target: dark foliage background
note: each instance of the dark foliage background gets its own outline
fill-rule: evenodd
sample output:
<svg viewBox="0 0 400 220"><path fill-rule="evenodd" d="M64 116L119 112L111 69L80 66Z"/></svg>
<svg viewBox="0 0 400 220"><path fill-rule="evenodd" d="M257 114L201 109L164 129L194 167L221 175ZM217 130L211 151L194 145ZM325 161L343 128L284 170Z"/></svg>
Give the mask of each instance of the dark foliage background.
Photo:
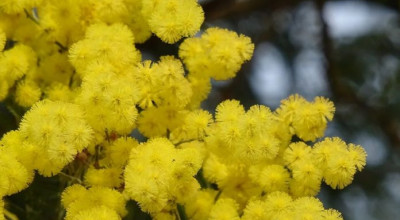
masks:
<svg viewBox="0 0 400 220"><path fill-rule="evenodd" d="M400 1L395 0L335 1L316 0L312 1L290 0L199 0L205 9L206 19L203 29L214 26L224 27L250 36L256 44L256 48L253 60L245 65L235 79L225 82L214 83L214 90L203 106L211 112L220 101L230 98L239 99L246 106L262 103L274 109L279 105L279 101L294 93L299 93L310 100L319 95L327 96L335 102L337 110L334 120L328 127L326 136L340 136L346 141L362 145L368 153L367 165L363 172L357 174L352 185L341 191L332 190L324 185L319 197L324 201L325 207L339 209L347 220L399 219L400 213L400 49ZM15 213L22 219L61 219L60 212L59 195L63 186L59 185L57 179L38 177L30 188L8 199L9 209ZM144 53L145 58L156 59L162 55L177 53L178 45L166 45L153 36L147 43L138 46ZM0 102L0 134L17 127L12 113ZM125 219L149 219L134 204L129 203L130 213ZM45 211L40 207L47 207Z"/></svg>

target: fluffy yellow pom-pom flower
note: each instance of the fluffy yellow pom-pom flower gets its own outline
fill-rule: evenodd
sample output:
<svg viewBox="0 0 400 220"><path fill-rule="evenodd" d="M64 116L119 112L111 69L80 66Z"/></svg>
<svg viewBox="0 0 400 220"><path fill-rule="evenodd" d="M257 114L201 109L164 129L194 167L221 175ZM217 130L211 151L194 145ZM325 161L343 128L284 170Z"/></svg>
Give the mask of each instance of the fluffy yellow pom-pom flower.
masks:
<svg viewBox="0 0 400 220"><path fill-rule="evenodd" d="M254 45L248 37L242 35L238 35L234 32L225 29L215 28L209 28L201 37L200 39L196 38L191 38L187 39L180 45L179 56L182 58L190 73L204 76L211 77L217 80L224 80L232 78L239 70L242 64L250 59L253 53Z"/></svg>
<svg viewBox="0 0 400 220"><path fill-rule="evenodd" d="M160 38L167 43L174 43L183 37L187 37L192 36L199 30L204 18L203 10L198 4L196 0L166 0L164 1L158 1L154 9L149 18L149 24L152 31Z"/></svg>
<svg viewBox="0 0 400 220"><path fill-rule="evenodd" d="M4 48L6 43L6 35L3 30L0 29L0 52L3 51Z"/></svg>
<svg viewBox="0 0 400 220"><path fill-rule="evenodd" d="M93 219L100 220L120 220L121 218L117 213L117 212L105 206L102 206L98 207L94 207L80 212L72 218L70 219L73 220L95 220Z"/></svg>
<svg viewBox="0 0 400 220"><path fill-rule="evenodd" d="M89 145L92 139L93 132L92 130L84 119L84 114L80 107L74 104L59 102L47 101L37 102L24 116L19 129L22 135L26 137L28 142L41 147L42 151L37 155L41 157L37 159L38 163L34 164L41 174L48 176L53 175L61 171L64 166L73 160L75 155Z"/></svg>
<svg viewBox="0 0 400 220"><path fill-rule="evenodd" d="M18 83L15 94L15 99L17 103L21 106L25 107L29 107L33 105L36 102L40 100L42 92L41 91L39 87L35 82L25 80L19 83Z"/></svg>
<svg viewBox="0 0 400 220"><path fill-rule="evenodd" d="M220 198L211 209L209 219L212 220L238 220L240 219L238 211L238 205L235 201L235 200L227 198Z"/></svg>
<svg viewBox="0 0 400 220"><path fill-rule="evenodd" d="M26 188L33 179L34 173L30 170L29 170L23 165L11 156L4 154L4 152L0 151L0 171L3 175L0 175L0 193L0 197L6 195L10 195L18 192Z"/></svg>

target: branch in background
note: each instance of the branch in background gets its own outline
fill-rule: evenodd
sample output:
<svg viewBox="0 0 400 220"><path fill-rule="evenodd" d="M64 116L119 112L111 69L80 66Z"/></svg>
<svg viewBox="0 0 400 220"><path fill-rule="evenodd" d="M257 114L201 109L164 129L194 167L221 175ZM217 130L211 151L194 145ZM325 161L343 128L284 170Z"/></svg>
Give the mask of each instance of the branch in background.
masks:
<svg viewBox="0 0 400 220"><path fill-rule="evenodd" d="M207 15L206 19L209 20L214 20L228 17L234 15L246 14L247 13L253 11L258 8L266 8L267 5L268 7L268 1L250 0L245 1L225 0L220 0L218 1L213 1L207 4L204 4L203 7L204 10Z"/></svg>
<svg viewBox="0 0 400 220"><path fill-rule="evenodd" d="M397 11L398 12L400 12L400 1L392 0L366 0L366 1L371 3L380 4L384 6Z"/></svg>
<svg viewBox="0 0 400 220"><path fill-rule="evenodd" d="M257 0L216 0L207 2L202 5L204 10L207 15L206 19L209 21L228 17L232 16L243 15L247 14L252 11L258 10L267 11L273 11L278 10L284 8L292 7L297 4L303 1L299 0L281 0L277 1ZM367 2L380 4L384 6L397 11L400 12L400 1L390 0L366 0Z"/></svg>
<svg viewBox="0 0 400 220"><path fill-rule="evenodd" d="M249 12L256 11L273 11L288 7L292 7L302 1L297 0L284 0L278 1L256 0L244 0L240 1L236 0L215 0L202 5L204 10L207 15L206 19L209 21L228 17L248 14Z"/></svg>
<svg viewBox="0 0 400 220"><path fill-rule="evenodd" d="M399 124L394 120L390 114L387 114L386 108L381 108L369 106L366 102L358 97L354 91L354 90L344 84L340 80L339 70L335 67L335 60L333 56L333 42L329 34L329 28L323 17L323 8L325 1L323 0L314 0L317 7L318 15L320 22L321 22L322 48L326 61L326 72L329 84L335 100L338 103L355 104L360 112L363 112L367 119L372 121L379 126L382 131L383 131L390 141L392 146L394 146L398 149L400 149L400 128Z"/></svg>

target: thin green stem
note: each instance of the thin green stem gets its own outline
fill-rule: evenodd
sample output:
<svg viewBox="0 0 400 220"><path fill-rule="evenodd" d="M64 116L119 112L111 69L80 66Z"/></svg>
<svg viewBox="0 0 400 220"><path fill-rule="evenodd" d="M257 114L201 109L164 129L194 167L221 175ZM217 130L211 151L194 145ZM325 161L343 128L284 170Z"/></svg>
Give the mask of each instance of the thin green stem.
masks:
<svg viewBox="0 0 400 220"><path fill-rule="evenodd" d="M222 193L222 190L218 191L218 192L215 198L214 199L214 203L218 201L219 198Z"/></svg>
<svg viewBox="0 0 400 220"><path fill-rule="evenodd" d="M24 10L24 11L27 17L32 20L35 24L40 25L39 20L37 19L33 16L25 9Z"/></svg>
<svg viewBox="0 0 400 220"><path fill-rule="evenodd" d="M185 207L183 205L179 204L177 204L177 209L179 217L180 220L188 220L188 218L185 211Z"/></svg>
<svg viewBox="0 0 400 220"><path fill-rule="evenodd" d="M71 180L75 181L80 184L82 184L82 180L74 176L72 176L63 172L58 173L62 176L69 178Z"/></svg>
<svg viewBox="0 0 400 220"><path fill-rule="evenodd" d="M16 121L17 126L19 126L19 124L21 120L22 117L19 115L15 108L11 105L6 105L6 107L8 110L14 117Z"/></svg>

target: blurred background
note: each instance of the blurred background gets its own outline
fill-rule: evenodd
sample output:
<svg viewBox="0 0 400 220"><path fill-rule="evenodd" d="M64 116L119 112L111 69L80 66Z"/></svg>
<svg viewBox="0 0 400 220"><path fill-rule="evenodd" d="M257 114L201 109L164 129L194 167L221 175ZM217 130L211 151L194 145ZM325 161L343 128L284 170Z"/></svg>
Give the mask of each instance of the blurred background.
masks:
<svg viewBox="0 0 400 220"><path fill-rule="evenodd" d="M331 1L317 0L311 1L289 0L270 1L264 0L219 0L209 1L203 0L206 17L205 27L216 26L228 28L251 37L256 45L254 56L251 62L246 64L236 78L231 81L215 84L213 93L206 104L207 108L214 109L217 103L224 99L231 98L239 99L246 106L261 103L273 109L280 105L280 100L294 93L299 93L310 101L316 96L326 96L333 100L337 109L334 120L329 126L325 136L339 136L346 141L362 145L368 153L367 166L362 172L356 174L353 184L343 190L332 190L325 185L319 195L326 207L339 209L346 220L400 219L400 211L400 43L400 1L395 0L341 1Z"/></svg>
<svg viewBox="0 0 400 220"><path fill-rule="evenodd" d="M213 91L203 107L212 112L220 101L227 99L238 99L247 107L256 104L264 104L273 109L277 108L281 100L294 93L299 93L310 101L316 96L325 96L334 101L337 111L333 122L329 124L326 136L338 136L346 141L362 145L368 153L367 166L362 172L356 174L353 184L341 191L329 189L325 184L319 196L327 208L334 208L339 210L347 220L400 219L400 16L400 0L331 1L317 0L312 1L292 0L199 0L205 10L206 20L202 28L217 26L233 30L251 37L256 47L252 61L245 64L237 77L229 81L214 83ZM57 179L37 177L29 189L9 199L17 204L30 204L33 213L45 203L59 203L59 194L50 197L48 191L61 191L62 187L57 185ZM177 54L179 44L173 45L165 45L155 36L144 44L138 46L146 59L158 59L160 55ZM0 104L0 134L16 127L12 114L4 106ZM16 214L21 207L10 207ZM36 215L43 217L43 212ZM32 202L25 199L32 198Z"/></svg>

